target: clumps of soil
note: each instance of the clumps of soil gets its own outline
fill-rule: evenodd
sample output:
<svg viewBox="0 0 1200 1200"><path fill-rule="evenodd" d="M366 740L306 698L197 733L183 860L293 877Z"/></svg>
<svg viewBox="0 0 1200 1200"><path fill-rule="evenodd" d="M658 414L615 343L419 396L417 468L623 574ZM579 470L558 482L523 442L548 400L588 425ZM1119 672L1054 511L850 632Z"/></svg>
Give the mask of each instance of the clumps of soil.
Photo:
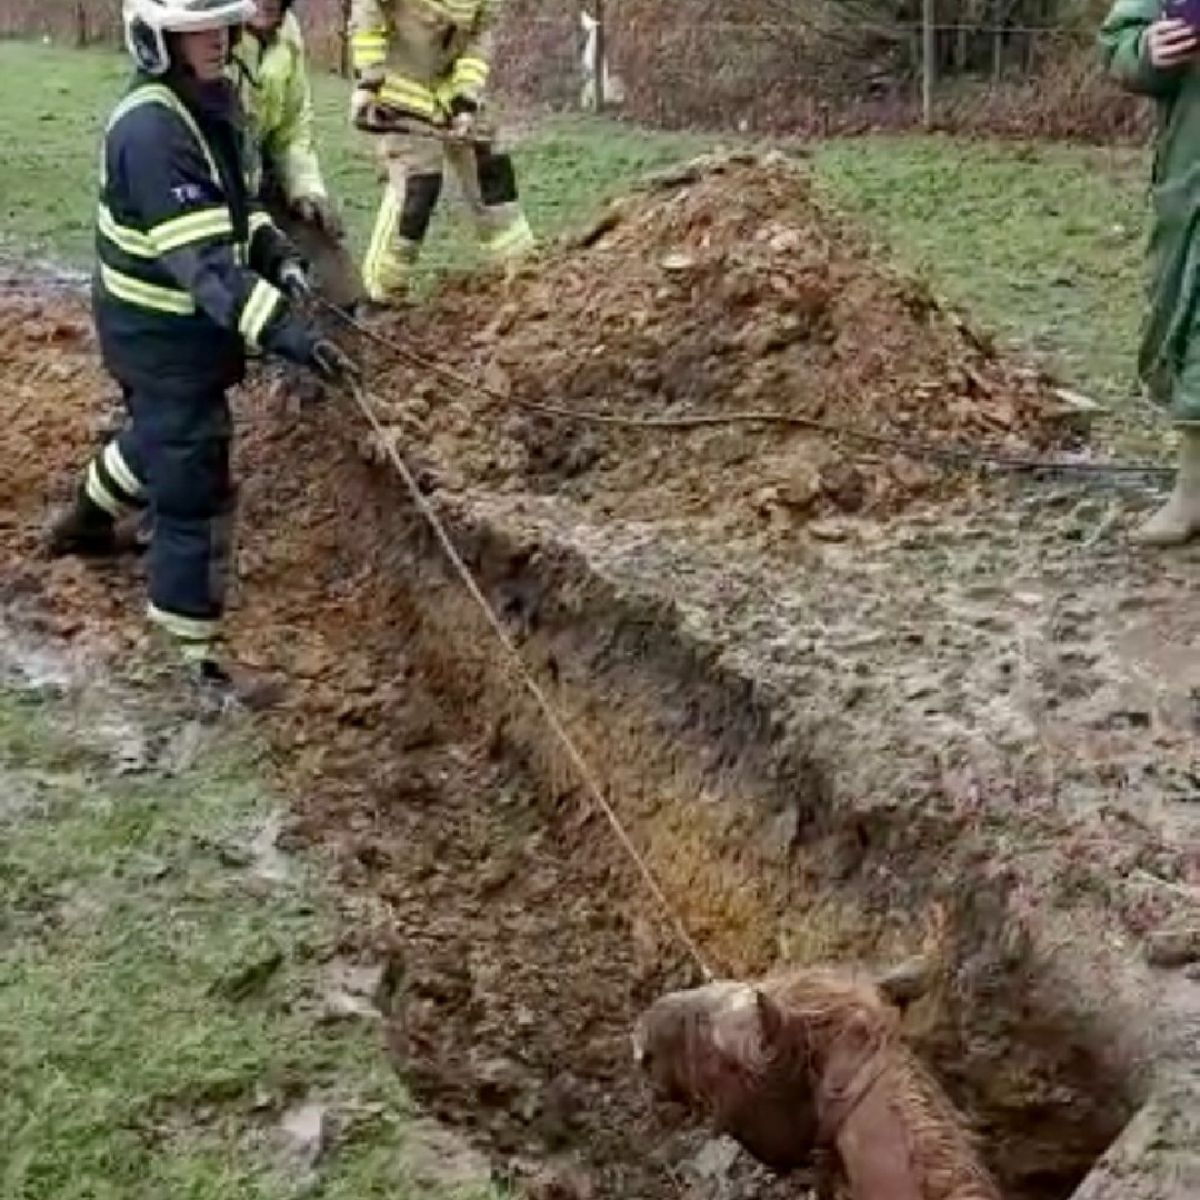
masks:
<svg viewBox="0 0 1200 1200"><path fill-rule="evenodd" d="M824 513L884 514L927 491L961 488L964 482L915 459L788 426L739 424L687 432L626 431L535 415L513 403L520 399L625 417L655 418L767 410L903 439L1030 451L1049 447L1063 436L1062 407L1044 375L1000 356L991 344L942 306L923 285L880 264L868 243L820 203L804 164L777 155L706 158L647 183L638 193L614 202L588 231L545 252L537 262L512 274L452 281L423 309L381 325L382 332L485 385L471 394L435 374L376 358L372 388L401 445L421 445L445 486L552 492L619 518L716 516L739 527L793 522Z"/></svg>
<svg viewBox="0 0 1200 1200"><path fill-rule="evenodd" d="M98 380L87 315L84 305L69 305L57 297L36 294L14 286L0 274L0 362L5 363L4 378L6 392L3 410L6 443L20 463L0 477L0 512L6 529L15 523L15 515L31 484L44 490L47 478L62 460L65 448L69 460L73 444L84 457L89 447L89 416L99 426L101 406L97 403ZM67 433L54 418L78 411L82 410L86 419Z"/></svg>
<svg viewBox="0 0 1200 1200"><path fill-rule="evenodd" d="M36 284L0 269L0 428L7 465L0 477L0 603L31 607L30 621L37 632L70 637L87 630L104 641L123 608L117 596L95 586L97 572L78 560L44 561L42 535L56 503L69 501L89 457L103 442L120 408L119 392L100 368L85 298L46 282ZM27 606L28 593L40 584L48 585L49 597Z"/></svg>

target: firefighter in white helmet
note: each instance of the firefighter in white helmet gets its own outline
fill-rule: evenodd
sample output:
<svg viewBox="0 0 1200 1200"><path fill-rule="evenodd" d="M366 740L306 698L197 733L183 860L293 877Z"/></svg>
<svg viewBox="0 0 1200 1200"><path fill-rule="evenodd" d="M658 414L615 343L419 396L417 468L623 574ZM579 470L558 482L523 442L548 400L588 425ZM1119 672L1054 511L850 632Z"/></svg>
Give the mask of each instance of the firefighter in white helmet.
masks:
<svg viewBox="0 0 1200 1200"><path fill-rule="evenodd" d="M101 156L93 308L103 362L121 387L128 410L127 427L95 456L83 474L73 507L56 521L50 533L50 553L105 557L120 551L116 523L125 515L150 510L149 616L174 642L185 670L203 688L241 696L241 682L224 667L217 655L236 504L230 459L232 426L227 390L242 379L248 353L262 350L310 368L327 381L355 372L345 355L296 316L288 300L309 288L301 261L250 191L244 127L236 91L226 76L234 28L255 14L253 0L125 0L123 13L127 45L138 67L132 85L108 120Z"/></svg>
<svg viewBox="0 0 1200 1200"><path fill-rule="evenodd" d="M520 203L512 158L483 128L484 91L488 80L497 0L351 0L350 51L357 84L350 104L353 123L386 128L387 120L373 121L374 115L395 114L415 127L417 133L377 134L388 183L364 262L363 279L369 298L383 305L403 298L410 270L418 256L443 186L444 167L450 167L474 216L479 239L492 258L505 261L531 249L535 241Z"/></svg>
<svg viewBox="0 0 1200 1200"><path fill-rule="evenodd" d="M351 311L362 297L361 278L345 243L344 228L323 176L315 143L312 94L308 76L304 36L291 0L257 0L257 13L249 21L234 50L233 67L255 147L260 154L260 196L276 225L295 243L307 261L315 286L328 301Z"/></svg>

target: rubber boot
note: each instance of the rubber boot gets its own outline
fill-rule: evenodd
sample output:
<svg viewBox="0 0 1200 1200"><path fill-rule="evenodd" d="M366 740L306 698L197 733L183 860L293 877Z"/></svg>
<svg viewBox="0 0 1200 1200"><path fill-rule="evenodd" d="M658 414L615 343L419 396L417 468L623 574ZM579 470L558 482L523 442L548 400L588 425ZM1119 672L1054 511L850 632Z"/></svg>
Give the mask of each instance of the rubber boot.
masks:
<svg viewBox="0 0 1200 1200"><path fill-rule="evenodd" d="M52 520L45 537L45 550L50 557L78 556L88 558L112 558L121 552L114 518L87 496L84 486L80 485L72 506L59 512Z"/></svg>
<svg viewBox="0 0 1200 1200"><path fill-rule="evenodd" d="M285 690L281 681L262 673L242 668L228 669L212 655L185 662L185 668L188 681L197 692L204 707L221 710L240 707L253 712L262 711L278 705L284 697Z"/></svg>
<svg viewBox="0 0 1200 1200"><path fill-rule="evenodd" d="M1164 547L1181 545L1200 534L1200 426L1186 426L1181 429L1179 465L1173 492L1167 502L1134 533L1133 539L1137 544L1150 547Z"/></svg>

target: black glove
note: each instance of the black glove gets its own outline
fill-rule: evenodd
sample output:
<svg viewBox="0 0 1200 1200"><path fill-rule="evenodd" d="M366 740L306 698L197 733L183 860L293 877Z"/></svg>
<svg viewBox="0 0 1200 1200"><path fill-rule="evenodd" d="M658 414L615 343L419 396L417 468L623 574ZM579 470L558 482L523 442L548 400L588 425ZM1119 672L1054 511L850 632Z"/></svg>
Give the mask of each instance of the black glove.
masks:
<svg viewBox="0 0 1200 1200"><path fill-rule="evenodd" d="M285 296L292 301L301 301L310 297L314 290L303 262L293 258L284 262L278 270L278 283Z"/></svg>
<svg viewBox="0 0 1200 1200"><path fill-rule="evenodd" d="M330 340L321 338L314 343L309 364L320 377L329 383L339 383L358 380L361 376L361 371L357 365L340 347Z"/></svg>
<svg viewBox="0 0 1200 1200"><path fill-rule="evenodd" d="M466 114L474 115L478 113L480 107L477 101L466 96L456 95L450 100L448 108L451 118Z"/></svg>
<svg viewBox="0 0 1200 1200"><path fill-rule="evenodd" d="M475 129L479 111L479 106L477 102L465 96L453 96L447 109L449 116L449 131L452 138L467 141L471 139Z"/></svg>

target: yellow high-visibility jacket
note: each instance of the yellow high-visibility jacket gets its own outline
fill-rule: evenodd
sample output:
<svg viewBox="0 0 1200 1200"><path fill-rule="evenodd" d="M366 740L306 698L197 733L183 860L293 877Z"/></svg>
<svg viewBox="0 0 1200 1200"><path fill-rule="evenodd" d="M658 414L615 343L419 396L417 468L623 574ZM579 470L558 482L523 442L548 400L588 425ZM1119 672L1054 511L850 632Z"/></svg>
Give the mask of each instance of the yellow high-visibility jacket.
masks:
<svg viewBox="0 0 1200 1200"><path fill-rule="evenodd" d="M498 0L352 0L350 23L351 62L359 79L383 79L378 98L384 103L426 120L443 121L455 96L479 103L488 79L492 46L492 34Z"/></svg>
<svg viewBox="0 0 1200 1200"><path fill-rule="evenodd" d="M294 14L289 10L274 37L265 44L247 28L235 49L233 69L262 164L280 182L289 203L302 198L325 198L327 193L314 143L313 130L313 108L302 29Z"/></svg>

